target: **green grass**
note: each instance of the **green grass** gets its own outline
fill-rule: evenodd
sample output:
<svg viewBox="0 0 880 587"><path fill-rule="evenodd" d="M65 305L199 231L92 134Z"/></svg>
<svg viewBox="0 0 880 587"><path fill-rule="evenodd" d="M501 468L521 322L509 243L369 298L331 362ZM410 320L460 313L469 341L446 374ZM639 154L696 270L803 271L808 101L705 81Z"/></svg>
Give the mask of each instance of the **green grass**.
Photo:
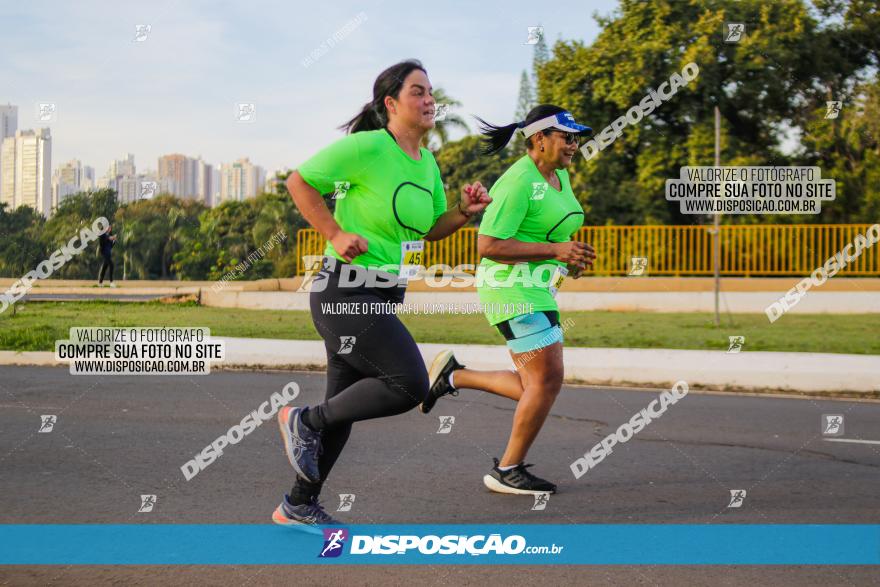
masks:
<svg viewBox="0 0 880 587"><path fill-rule="evenodd" d="M564 312L561 319L572 322L565 335L565 346L727 350L729 335L745 335L744 351L784 351L880 354L880 314L852 315L788 314L771 325L763 314L723 315L721 327L713 327L711 314L679 313ZM17 305L14 317L10 308L0 316L0 350L43 351L54 350L54 340L67 338L71 326L156 326L209 327L214 336L315 340L319 339L308 312L234 309L202 307L195 304L127 303L91 301L87 302L34 302ZM418 342L503 344L503 337L480 315L410 315L401 317Z"/></svg>

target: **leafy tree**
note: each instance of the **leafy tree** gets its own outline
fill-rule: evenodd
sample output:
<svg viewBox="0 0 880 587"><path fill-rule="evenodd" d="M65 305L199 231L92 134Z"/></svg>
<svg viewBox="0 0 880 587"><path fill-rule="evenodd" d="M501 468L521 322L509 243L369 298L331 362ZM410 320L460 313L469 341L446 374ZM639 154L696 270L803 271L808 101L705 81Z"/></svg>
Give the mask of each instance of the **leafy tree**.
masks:
<svg viewBox="0 0 880 587"><path fill-rule="evenodd" d="M198 215L205 210L205 205L196 200L180 199L168 194L161 194L153 198L135 201L119 209L114 230L118 234L119 251L123 256L127 278L144 279L166 279L174 277L173 259L190 237L199 230Z"/></svg>
<svg viewBox="0 0 880 587"><path fill-rule="evenodd" d="M63 199L53 215L43 225L39 237L45 253L49 253L66 244L85 227L91 227L97 218L105 217L112 223L118 206L115 191L108 188L91 192L79 192ZM96 239L80 254L73 257L53 274L53 278L82 279L96 278L100 263L98 252L98 243ZM37 259L37 263L44 259Z"/></svg>
<svg viewBox="0 0 880 587"><path fill-rule="evenodd" d="M514 115L517 121L525 120L528 113L536 105L533 87L527 72L523 69L521 76L519 93L516 111Z"/></svg>
<svg viewBox="0 0 880 587"><path fill-rule="evenodd" d="M467 183L480 181L488 190L518 156L511 157L504 154L484 155L480 152L480 136L471 135L447 144L435 156L443 178L448 201L450 205L457 202L460 197L460 190Z"/></svg>
<svg viewBox="0 0 880 587"><path fill-rule="evenodd" d="M822 216L824 220L837 223L864 222L875 222L880 216L880 82L856 86L857 97L851 102L844 105L838 118L825 119L826 109L824 105L811 113L812 119L805 123L805 133L801 141L804 148L799 158L802 164L820 166L823 177L836 179L836 199L822 203Z"/></svg>
<svg viewBox="0 0 880 587"><path fill-rule="evenodd" d="M532 76L533 74L536 85L539 78L539 70L550 60L550 53L546 42L544 38L544 33L538 36L538 42L534 45L533 62L533 67Z"/></svg>
<svg viewBox="0 0 880 587"><path fill-rule="evenodd" d="M6 203L0 203L0 276L18 278L34 268L51 253L41 239L45 219L31 207L22 206L8 212Z"/></svg>
<svg viewBox="0 0 880 587"><path fill-rule="evenodd" d="M831 96L846 102L852 100L859 77L870 73L877 56L877 37L871 38L863 22L877 23L876 2L820 2L823 11L837 18L821 25L803 0L779 0L770 4L756 0L699 2L622 0L619 10L607 17L596 17L603 31L590 46L577 41L561 41L555 44L552 58L539 68L538 100L563 106L599 132L691 61L699 65L699 76L637 124L627 126L613 144L588 161L579 156L571 168L573 188L584 204L588 223L690 223L702 221L699 217L679 214L677 204L664 201L664 180L678 176L681 165L714 163L714 108L717 104L722 116L722 165L785 165L802 163L781 148L788 128L800 129ZM746 34L739 43L725 43L722 37L725 22L746 22ZM768 217L730 216L726 222L750 222L776 220ZM850 205L851 210L860 210L862 205Z"/></svg>
<svg viewBox="0 0 880 587"><path fill-rule="evenodd" d="M285 187L285 194L263 194L253 201L257 211L256 217L252 232L254 244L258 247L265 247L269 249L266 255L266 259L271 261L273 269L271 273L272 277L289 277L296 274L296 234L299 229L309 227L307 223L294 204ZM275 243L269 248L269 242ZM281 234L286 237L281 241Z"/></svg>
<svg viewBox="0 0 880 587"><path fill-rule="evenodd" d="M272 181L273 187L272 193L283 195L290 198L286 185L287 180L292 172L291 168L284 171L276 171L275 175Z"/></svg>

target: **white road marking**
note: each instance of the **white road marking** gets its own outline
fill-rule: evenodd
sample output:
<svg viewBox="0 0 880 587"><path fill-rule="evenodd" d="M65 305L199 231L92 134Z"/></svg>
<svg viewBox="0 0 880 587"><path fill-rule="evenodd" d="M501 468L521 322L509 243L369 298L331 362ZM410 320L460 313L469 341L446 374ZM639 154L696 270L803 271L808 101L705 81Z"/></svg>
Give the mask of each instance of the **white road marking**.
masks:
<svg viewBox="0 0 880 587"><path fill-rule="evenodd" d="M833 442L860 443L858 444L873 444L880 445L880 440L871 440L853 439L831 438L825 438L822 440Z"/></svg>

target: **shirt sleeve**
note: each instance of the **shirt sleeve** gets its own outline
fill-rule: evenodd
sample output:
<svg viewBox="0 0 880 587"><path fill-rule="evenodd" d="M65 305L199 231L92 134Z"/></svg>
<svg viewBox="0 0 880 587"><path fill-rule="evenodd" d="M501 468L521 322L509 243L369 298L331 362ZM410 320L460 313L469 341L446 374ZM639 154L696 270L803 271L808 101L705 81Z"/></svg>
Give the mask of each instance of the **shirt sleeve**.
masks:
<svg viewBox="0 0 880 587"><path fill-rule="evenodd" d="M479 234L485 235L500 239L508 239L516 236L528 210L528 193L521 188L522 182L516 181L506 181L502 179L497 181L490 191L491 202L487 207L479 227Z"/></svg>
<svg viewBox="0 0 880 587"><path fill-rule="evenodd" d="M435 181L433 193L433 219L432 226L446 211L448 205L444 186L439 168L434 162L435 177Z"/></svg>
<svg viewBox="0 0 880 587"><path fill-rule="evenodd" d="M336 189L336 182L349 182L349 186L356 183L364 169L362 150L358 135L355 133L344 137L321 150L299 166L297 170L304 181L323 194L333 193Z"/></svg>

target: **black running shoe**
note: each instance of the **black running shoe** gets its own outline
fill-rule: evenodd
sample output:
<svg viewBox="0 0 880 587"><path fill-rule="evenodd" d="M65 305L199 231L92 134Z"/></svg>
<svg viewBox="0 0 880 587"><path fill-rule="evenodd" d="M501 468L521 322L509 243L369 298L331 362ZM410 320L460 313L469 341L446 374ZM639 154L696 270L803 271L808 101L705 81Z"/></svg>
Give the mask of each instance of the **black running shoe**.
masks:
<svg viewBox="0 0 880 587"><path fill-rule="evenodd" d="M499 459L494 459L494 466L491 472L483 477L484 483L487 488L495 492L511 494L525 494L556 493L556 485L550 482L535 476L526 470L531 464L520 464L510 470L502 471L498 469Z"/></svg>
<svg viewBox="0 0 880 587"><path fill-rule="evenodd" d="M450 394L454 396L458 396L458 390L452 387L449 383L449 375L455 370L464 369L465 367L457 362L451 350L446 350L441 352L437 355L432 363L429 373L430 388L427 396L423 402L419 406L420 411L424 414L428 414L434 406L439 398L445 395Z"/></svg>
<svg viewBox="0 0 880 587"><path fill-rule="evenodd" d="M273 513L272 518L273 522L279 525L299 527L307 532L322 533L317 526L326 525L342 525L339 521L335 520L325 511L316 498L312 498L310 503L299 505L293 505L288 500L288 496L285 496L282 502Z"/></svg>

